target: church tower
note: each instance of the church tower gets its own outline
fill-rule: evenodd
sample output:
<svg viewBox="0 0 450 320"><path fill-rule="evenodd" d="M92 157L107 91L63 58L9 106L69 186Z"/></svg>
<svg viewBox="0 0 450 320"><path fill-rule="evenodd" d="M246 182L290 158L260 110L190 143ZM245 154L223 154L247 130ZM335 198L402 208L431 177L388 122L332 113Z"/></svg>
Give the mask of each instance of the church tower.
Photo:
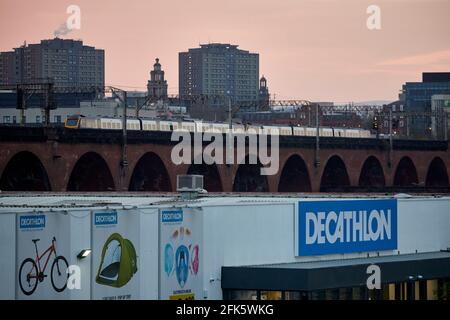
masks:
<svg viewBox="0 0 450 320"><path fill-rule="evenodd" d="M167 99L167 91L168 87L167 82L164 78L164 72L161 68L161 64L159 62L159 58L156 58L156 62L153 66L153 70L150 73L150 79L147 86L148 90L148 95L153 98L158 99Z"/></svg>
<svg viewBox="0 0 450 320"><path fill-rule="evenodd" d="M259 91L259 108L262 109L268 109L269 105L270 96L269 91L267 85L267 81L265 77L263 75L260 80Z"/></svg>

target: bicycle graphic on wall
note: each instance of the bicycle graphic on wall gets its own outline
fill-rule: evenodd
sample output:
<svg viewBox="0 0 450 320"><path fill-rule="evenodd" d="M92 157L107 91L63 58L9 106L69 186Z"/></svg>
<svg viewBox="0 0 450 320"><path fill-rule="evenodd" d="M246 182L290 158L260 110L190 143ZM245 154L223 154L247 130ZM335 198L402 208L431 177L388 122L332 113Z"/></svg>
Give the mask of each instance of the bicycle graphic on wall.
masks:
<svg viewBox="0 0 450 320"><path fill-rule="evenodd" d="M67 285L67 280L69 276L67 272L68 262L64 256L58 256L56 252L56 238L53 237L51 246L40 256L38 252L37 243L41 239L34 239L31 241L35 244L36 259L30 258L26 258L21 264L19 271L19 284L22 291L25 295L31 295L36 289L39 282L43 282L46 277L45 271L52 256L54 252L54 258L51 265L50 276L52 286L56 292L60 292L64 291ZM47 254L47 258L42 269L41 265L41 259L42 261Z"/></svg>

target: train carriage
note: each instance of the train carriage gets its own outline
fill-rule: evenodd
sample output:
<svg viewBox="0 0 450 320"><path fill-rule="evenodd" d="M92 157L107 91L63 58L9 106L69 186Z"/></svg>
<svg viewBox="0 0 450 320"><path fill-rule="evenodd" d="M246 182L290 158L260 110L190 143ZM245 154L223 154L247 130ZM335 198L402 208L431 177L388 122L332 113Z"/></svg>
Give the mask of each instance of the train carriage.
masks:
<svg viewBox="0 0 450 320"><path fill-rule="evenodd" d="M158 125L156 120L142 120L142 130L145 131L157 131L158 129Z"/></svg>
<svg viewBox="0 0 450 320"><path fill-rule="evenodd" d="M279 134L280 135L287 136L291 136L292 134L292 127L288 126L280 126L279 128L278 126Z"/></svg>
<svg viewBox="0 0 450 320"><path fill-rule="evenodd" d="M293 132L293 135L296 136L305 136L306 134L306 129L305 127L301 127L297 126L298 127L294 127L292 128Z"/></svg>
<svg viewBox="0 0 450 320"><path fill-rule="evenodd" d="M168 132L182 130L190 132L207 133L227 133L229 129L229 124L225 122L223 123L206 122L193 120L191 121L177 121L150 119L141 119L129 118L127 121L127 130L136 131L157 131ZM232 124L232 133L237 134L267 134L265 135L277 134L283 136L304 136L315 137L317 129L314 127L290 126L267 126ZM73 116L68 116L65 121L65 127L71 129L97 129L118 130L122 129L122 118L92 117L85 117L81 115L75 115ZM320 137L370 138L374 138L369 130L354 128L338 128L322 127L318 129Z"/></svg>

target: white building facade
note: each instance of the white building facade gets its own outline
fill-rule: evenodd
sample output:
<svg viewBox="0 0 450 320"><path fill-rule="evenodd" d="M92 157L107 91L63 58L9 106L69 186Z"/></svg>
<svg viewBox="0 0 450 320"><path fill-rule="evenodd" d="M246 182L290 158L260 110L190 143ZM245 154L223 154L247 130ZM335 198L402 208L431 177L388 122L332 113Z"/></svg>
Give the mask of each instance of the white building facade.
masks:
<svg viewBox="0 0 450 320"><path fill-rule="evenodd" d="M397 197L354 196L338 197L311 196L303 198L269 197L202 197L187 201L176 197L97 196L4 196L0 198L0 263L1 299L276 299L438 299L447 296L450 276L450 197L401 196ZM54 243L56 248L44 273L48 276L41 282L35 281L34 263L43 267L45 260L37 262L35 250L41 254ZM373 284L381 289L373 290L367 287L368 267L374 265L380 269ZM54 271L59 267L70 268L69 281Z"/></svg>

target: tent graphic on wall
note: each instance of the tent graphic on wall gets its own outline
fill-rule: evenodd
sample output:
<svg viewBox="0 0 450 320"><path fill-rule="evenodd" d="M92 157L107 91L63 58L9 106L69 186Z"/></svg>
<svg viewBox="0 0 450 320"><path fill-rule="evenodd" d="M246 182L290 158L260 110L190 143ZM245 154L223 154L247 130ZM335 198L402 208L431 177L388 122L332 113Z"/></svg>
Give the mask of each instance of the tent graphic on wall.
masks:
<svg viewBox="0 0 450 320"><path fill-rule="evenodd" d="M136 251L131 241L123 238L119 233L113 233L107 239L103 247L100 265L97 273L96 282L100 284L119 288L125 285L133 276L137 271L137 260Z"/></svg>

